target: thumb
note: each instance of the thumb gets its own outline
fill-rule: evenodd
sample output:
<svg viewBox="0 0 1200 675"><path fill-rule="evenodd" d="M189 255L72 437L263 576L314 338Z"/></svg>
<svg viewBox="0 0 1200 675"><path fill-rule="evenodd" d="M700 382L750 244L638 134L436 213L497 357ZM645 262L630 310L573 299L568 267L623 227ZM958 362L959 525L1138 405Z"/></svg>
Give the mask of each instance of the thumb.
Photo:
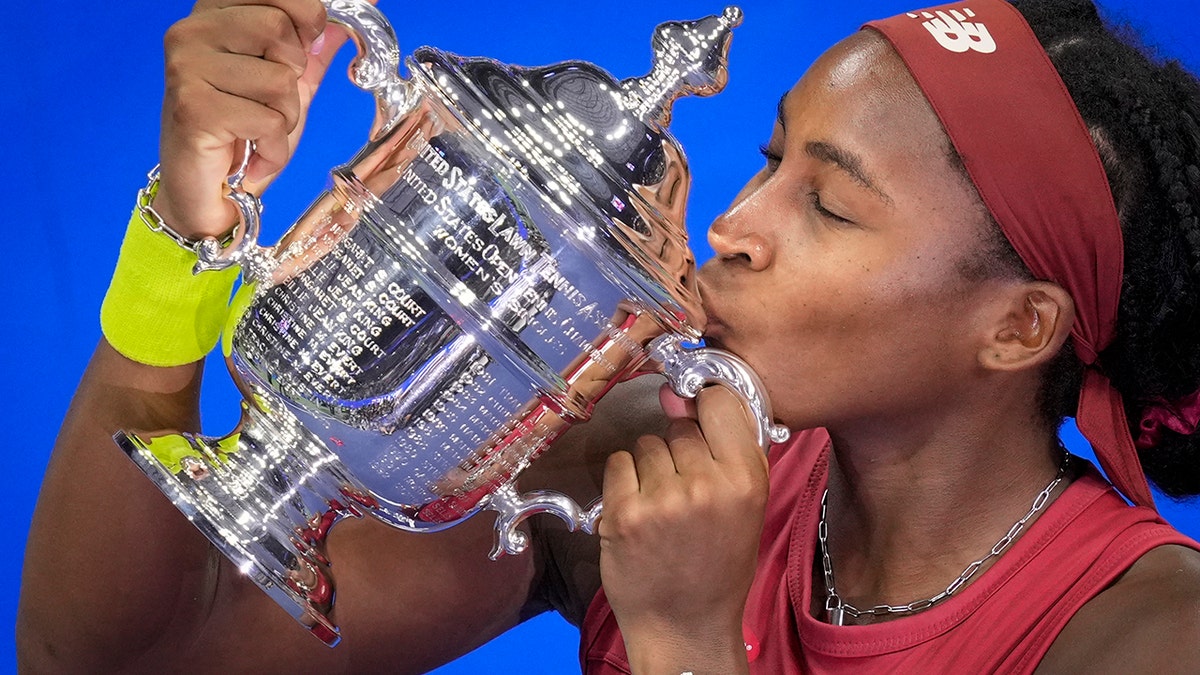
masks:
<svg viewBox="0 0 1200 675"><path fill-rule="evenodd" d="M303 105L308 105L323 79L339 49L348 40L348 29L340 24L329 22L321 33L313 42L310 48L305 70L299 79L300 91Z"/></svg>
<svg viewBox="0 0 1200 675"><path fill-rule="evenodd" d="M716 461L755 467L755 472L766 469L766 455L758 441L758 427L744 401L731 390L725 387L718 386L704 388L698 395L699 424L713 456Z"/></svg>
<svg viewBox="0 0 1200 675"><path fill-rule="evenodd" d="M288 135L288 158L294 153L305 126L309 109L320 86L339 50L350 38L350 29L328 16L323 30L313 41L309 47L305 69L297 81L297 90L301 112L297 126ZM265 162L256 156L251 160L247 173L247 189L259 195L283 167ZM376 0L364 0L367 4L374 5Z"/></svg>
<svg viewBox="0 0 1200 675"><path fill-rule="evenodd" d="M668 418L672 420L683 419L697 420L698 417L695 400L682 397L675 393L669 384L664 383L659 389L659 399L661 407Z"/></svg>
<svg viewBox="0 0 1200 675"><path fill-rule="evenodd" d="M324 30L313 42L309 50L310 54L306 69L300 79L300 84L302 103L307 106L325 75L330 65L341 46L349 39L350 29L339 22L333 17L329 17ZM375 5L377 0L366 0L367 4Z"/></svg>

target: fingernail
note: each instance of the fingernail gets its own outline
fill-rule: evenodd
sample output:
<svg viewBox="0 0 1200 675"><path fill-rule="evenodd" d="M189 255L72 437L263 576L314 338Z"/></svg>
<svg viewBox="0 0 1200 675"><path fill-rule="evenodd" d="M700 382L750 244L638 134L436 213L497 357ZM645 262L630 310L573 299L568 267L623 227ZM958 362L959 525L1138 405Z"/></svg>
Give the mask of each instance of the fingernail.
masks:
<svg viewBox="0 0 1200 675"><path fill-rule="evenodd" d="M310 54L317 55L321 52L325 43L325 32L323 31L312 43L309 50Z"/></svg>

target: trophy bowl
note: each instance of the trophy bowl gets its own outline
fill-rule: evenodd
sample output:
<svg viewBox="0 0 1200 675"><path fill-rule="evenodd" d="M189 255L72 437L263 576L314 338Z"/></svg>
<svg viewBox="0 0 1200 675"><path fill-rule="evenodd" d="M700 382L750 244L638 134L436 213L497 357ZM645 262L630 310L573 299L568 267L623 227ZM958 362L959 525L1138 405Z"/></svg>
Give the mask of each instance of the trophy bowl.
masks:
<svg viewBox="0 0 1200 675"><path fill-rule="evenodd" d="M230 242L208 241L200 250L196 273L241 264L244 281L233 299L221 349L243 398L241 423L221 438L173 431L117 432L116 441L187 517L243 572L324 642L336 645L339 633L329 618L334 589L323 544L330 527L346 516L371 516L400 529L424 533L443 529L485 510L497 512L494 557L523 552L528 542L519 522L537 513L557 514L572 528L592 532L603 505L582 506L554 491L518 492L515 478L572 424L587 420L596 401L615 384L640 372L657 371L684 397L714 382L736 391L760 423L759 443L785 440L788 430L774 425L759 381L740 359L725 352L695 345L704 324L683 220L690 176L682 150L667 130L673 101L686 94L715 94L725 85L730 32L742 19L736 7L700 20L661 24L653 35L653 70L644 76L618 81L592 64L572 61L528 69L421 47L406 62L409 78L399 76L399 50L388 22L376 8L359 0L325 0L330 20L347 27L360 51L350 77L374 96L378 113L368 142L350 161L332 171L332 182L273 248L257 245L261 204L241 188L241 171L228 180L242 219Z"/></svg>

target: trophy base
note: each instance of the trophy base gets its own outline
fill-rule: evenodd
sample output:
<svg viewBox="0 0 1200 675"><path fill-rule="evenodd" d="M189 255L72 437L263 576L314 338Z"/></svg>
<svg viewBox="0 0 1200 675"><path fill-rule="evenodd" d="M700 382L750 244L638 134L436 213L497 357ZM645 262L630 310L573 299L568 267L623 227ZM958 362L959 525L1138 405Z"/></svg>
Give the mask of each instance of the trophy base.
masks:
<svg viewBox="0 0 1200 675"><path fill-rule="evenodd" d="M341 635L328 616L333 604L334 585L323 548L326 534L333 525L347 516L362 517L369 508L370 500L354 488L330 463L301 466L300 457L287 457L275 464L265 460L271 456L242 432L216 439L186 434L168 434L151 437L120 431L113 439L149 478L234 566L326 645L335 646Z"/></svg>

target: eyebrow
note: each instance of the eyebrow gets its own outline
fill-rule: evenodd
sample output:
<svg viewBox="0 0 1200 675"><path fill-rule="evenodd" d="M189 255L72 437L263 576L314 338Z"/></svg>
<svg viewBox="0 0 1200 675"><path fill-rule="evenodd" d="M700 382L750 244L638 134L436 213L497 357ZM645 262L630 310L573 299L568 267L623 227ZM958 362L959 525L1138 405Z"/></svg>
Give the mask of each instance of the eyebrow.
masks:
<svg viewBox="0 0 1200 675"><path fill-rule="evenodd" d="M788 92L785 92L779 99L777 106L777 113L776 122L782 127L786 129L784 112L785 104Z"/></svg>
<svg viewBox="0 0 1200 675"><path fill-rule="evenodd" d="M821 141L811 141L805 144L805 152L811 157L820 161L835 165L862 186L873 192L889 205L893 204L891 198L876 185L864 168L861 157L850 151L830 143Z"/></svg>

